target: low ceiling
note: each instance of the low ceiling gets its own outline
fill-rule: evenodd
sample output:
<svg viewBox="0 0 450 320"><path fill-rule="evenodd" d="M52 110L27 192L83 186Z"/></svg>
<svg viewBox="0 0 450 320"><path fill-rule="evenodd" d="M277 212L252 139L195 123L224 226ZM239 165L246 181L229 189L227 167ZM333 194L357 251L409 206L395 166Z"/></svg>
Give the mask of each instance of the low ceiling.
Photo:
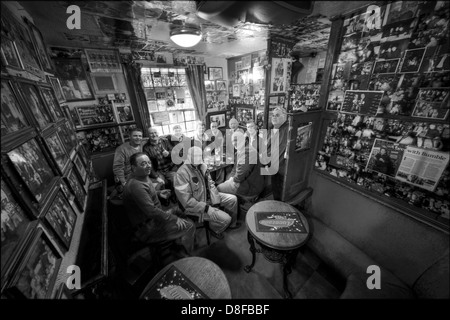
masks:
<svg viewBox="0 0 450 320"><path fill-rule="evenodd" d="M105 47L115 47L121 50L143 50L166 51L174 53L201 54L206 56L228 58L266 49L269 36L278 36L296 41L295 49L303 55L326 50L330 31L330 18L337 14L344 13L363 6L374 1L313 1L313 12L287 24L256 23L243 21L231 26L216 23L213 19L204 20L197 15L197 3L192 1L18 1L30 15L36 25L41 31L47 44L51 46L100 48ZM204 35L202 41L194 47L185 49L177 46L169 39L170 26L174 19L200 24ZM81 30L69 30L66 26L66 21L69 16L66 12L66 8L73 3L81 8Z"/></svg>

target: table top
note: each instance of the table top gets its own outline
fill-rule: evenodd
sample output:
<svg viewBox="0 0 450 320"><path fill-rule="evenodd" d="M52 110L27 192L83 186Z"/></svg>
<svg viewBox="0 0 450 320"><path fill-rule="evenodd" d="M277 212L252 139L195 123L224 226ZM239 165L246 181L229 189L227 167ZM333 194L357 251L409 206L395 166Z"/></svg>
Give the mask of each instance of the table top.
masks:
<svg viewBox="0 0 450 320"><path fill-rule="evenodd" d="M303 245L309 237L309 226L307 220L299 210L288 204L280 201L272 200L267 200L265 201L257 202L247 211L246 220L247 227L252 236L259 242L268 247L279 250L288 250L295 249ZM307 233L268 232L260 232L256 230L255 212L297 212L302 222L306 229Z"/></svg>
<svg viewBox="0 0 450 320"><path fill-rule="evenodd" d="M173 262L165 267L149 282L141 295L141 299L148 289L152 287L154 283L158 281L161 276L173 265L177 268L204 293L211 299L231 299L231 292L227 278L221 269L213 262L207 259L199 257L188 257Z"/></svg>

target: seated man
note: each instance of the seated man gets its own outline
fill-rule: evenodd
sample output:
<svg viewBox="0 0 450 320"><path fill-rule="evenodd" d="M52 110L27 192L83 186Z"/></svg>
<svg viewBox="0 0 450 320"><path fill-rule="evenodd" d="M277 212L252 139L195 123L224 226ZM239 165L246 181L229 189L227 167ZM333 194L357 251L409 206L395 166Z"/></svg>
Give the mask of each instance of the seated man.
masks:
<svg viewBox="0 0 450 320"><path fill-rule="evenodd" d="M251 120L246 123L247 132L246 130L245 135L246 139L248 142L248 146L253 148L256 150L258 150L258 143L259 139L258 134L258 129L255 122L252 120Z"/></svg>
<svg viewBox="0 0 450 320"><path fill-rule="evenodd" d="M259 195L264 190L264 178L260 173L260 164L258 155L256 150L251 148L246 141L244 136L245 135L238 131L233 134L232 138L233 144L236 150L233 168L229 179L217 186L218 191L224 193L233 194L239 197L249 197L253 198Z"/></svg>
<svg viewBox="0 0 450 320"><path fill-rule="evenodd" d="M113 171L115 180L118 187L118 192L121 193L131 172L131 166L129 160L132 155L138 152L142 152L142 135L143 133L141 129L136 128L131 131L130 136L130 141L123 144L116 148L113 163ZM165 182L161 179L157 179L160 184ZM157 178L157 175L152 175L151 178Z"/></svg>
<svg viewBox="0 0 450 320"><path fill-rule="evenodd" d="M166 186L173 190L173 181L174 177L177 167L172 161L171 157L171 153L172 147L168 140L162 137L159 137L157 130L151 127L148 130L149 135L149 139L147 143L143 146L143 152L146 153L152 162L153 169L157 174L161 178L165 180Z"/></svg>
<svg viewBox="0 0 450 320"><path fill-rule="evenodd" d="M205 132L205 125L202 121L198 121L196 125L196 132L192 139L191 143L191 147L195 146L200 147L203 151L209 143L209 137Z"/></svg>
<svg viewBox="0 0 450 320"><path fill-rule="evenodd" d="M184 141L184 140L188 138L182 133L182 130L181 126L177 124L173 127L174 133L167 136L167 139L172 147L172 149L178 145L179 143ZM183 150L181 147L181 149L178 153L179 158L182 159L183 159Z"/></svg>
<svg viewBox="0 0 450 320"><path fill-rule="evenodd" d="M224 140L223 137L222 132L218 129L218 125L217 121L212 121L210 125L210 129L207 133L209 137L210 144L209 145L211 148L211 153L212 155L216 154L220 154L222 150Z"/></svg>
<svg viewBox="0 0 450 320"><path fill-rule="evenodd" d="M188 253L192 252L194 243L195 226L191 221L180 217L182 212L177 208L172 208L166 211L163 211L158 196L170 192L169 190L156 191L151 181L148 177L152 170L151 161L145 153L139 152L134 154L130 158L130 164L132 172L128 181L124 188L124 203L127 215L133 228L135 229L135 236L142 242L150 244L173 240L177 240L179 244L184 245Z"/></svg>
<svg viewBox="0 0 450 320"><path fill-rule="evenodd" d="M190 147L187 153L187 158L185 162L178 170L175 177L175 192L178 199L186 214L189 215L197 216L200 222L208 221L213 235L219 239L223 238L222 232L228 227L233 230L241 225L237 223L237 216L238 204L236 196L218 192L202 159L202 150L198 147ZM217 208L220 204L226 212Z"/></svg>

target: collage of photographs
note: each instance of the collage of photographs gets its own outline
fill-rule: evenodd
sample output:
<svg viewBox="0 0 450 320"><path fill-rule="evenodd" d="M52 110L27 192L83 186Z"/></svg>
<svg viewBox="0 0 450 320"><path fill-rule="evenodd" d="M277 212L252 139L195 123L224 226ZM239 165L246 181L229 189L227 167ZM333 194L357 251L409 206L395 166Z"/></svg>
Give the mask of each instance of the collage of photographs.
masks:
<svg viewBox="0 0 450 320"><path fill-rule="evenodd" d="M450 79L450 69L449 44L445 39L449 26L442 22L449 19L448 10L443 10L443 3L437 1L432 5L416 2L398 2L368 10L345 20L343 30L344 35L338 59L333 66L330 91L326 109L332 111L353 112L369 115L378 115L387 114L444 120L448 118ZM347 102L346 90L364 90L382 92L382 98L374 100L373 104L357 112L358 108L350 108ZM439 91L439 101L424 101L417 93L427 89Z"/></svg>

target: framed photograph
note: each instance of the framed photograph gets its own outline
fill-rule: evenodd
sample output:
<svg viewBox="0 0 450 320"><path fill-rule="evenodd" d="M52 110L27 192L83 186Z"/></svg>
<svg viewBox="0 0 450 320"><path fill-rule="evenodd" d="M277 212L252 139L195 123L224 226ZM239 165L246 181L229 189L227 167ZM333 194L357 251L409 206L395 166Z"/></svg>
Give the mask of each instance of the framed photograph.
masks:
<svg viewBox="0 0 450 320"><path fill-rule="evenodd" d="M122 140L119 129L119 127L109 127L107 128L102 128L86 130L77 132L77 138L88 148L89 152L94 153L109 151L113 151L116 148L123 143Z"/></svg>
<svg viewBox="0 0 450 320"><path fill-rule="evenodd" d="M74 201L77 205L81 213L83 211L86 198L86 191L79 177L76 173L73 167L72 167L64 178L64 180L67 182L75 196Z"/></svg>
<svg viewBox="0 0 450 320"><path fill-rule="evenodd" d="M39 30L32 22L25 18L24 20L29 27L29 29L35 50L42 68L42 70L52 73L54 72L52 63L49 57L47 49L44 43L42 35Z"/></svg>
<svg viewBox="0 0 450 320"><path fill-rule="evenodd" d="M310 149L311 145L312 126L312 122L308 122L310 123L303 123L298 125L297 132L295 143L295 150L296 152L305 150Z"/></svg>
<svg viewBox="0 0 450 320"><path fill-rule="evenodd" d="M85 166L82 161L79 155L80 154L76 154L73 161L76 168L81 178L82 178L83 184L85 184L88 176Z"/></svg>
<svg viewBox="0 0 450 320"><path fill-rule="evenodd" d="M121 73L122 71L119 54L117 50L90 49L89 49L85 49L85 51L90 70L92 73L101 72L114 72Z"/></svg>
<svg viewBox="0 0 450 320"><path fill-rule="evenodd" d="M41 223L39 223L34 230L32 237L19 265L11 281L6 289L7 295L18 299L22 298L29 299L47 299L51 298L52 293L62 259L63 255L57 245L52 241L50 236Z"/></svg>
<svg viewBox="0 0 450 320"><path fill-rule="evenodd" d="M235 97L240 97L241 92L240 85L238 84L233 84L233 88L232 86L233 91L232 96Z"/></svg>
<svg viewBox="0 0 450 320"><path fill-rule="evenodd" d="M206 80L205 83L205 89L208 91L214 91L215 89L215 82L210 80Z"/></svg>
<svg viewBox="0 0 450 320"><path fill-rule="evenodd" d="M117 86L115 74L91 74L91 78L93 83L95 93L98 94L105 94L115 92L117 91Z"/></svg>
<svg viewBox="0 0 450 320"><path fill-rule="evenodd" d="M49 84L50 83L54 90L58 103L62 103L66 101L59 79L53 76L47 76L48 80Z"/></svg>
<svg viewBox="0 0 450 320"><path fill-rule="evenodd" d="M133 122L135 121L133 111L131 105L127 104L116 104L115 102L114 107L117 117L119 123L126 123Z"/></svg>
<svg viewBox="0 0 450 320"><path fill-rule="evenodd" d="M80 106L76 107L81 123L82 127L97 125L102 124L106 124L117 123L113 111L112 104L106 104L102 105Z"/></svg>
<svg viewBox="0 0 450 320"><path fill-rule="evenodd" d="M221 91L227 91L227 89L226 80L217 80L216 83L216 90Z"/></svg>
<svg viewBox="0 0 450 320"><path fill-rule="evenodd" d="M35 138L32 138L21 145L10 151L7 154L15 169L38 203L42 203L49 192L52 184L52 180L55 178L55 174L51 169L51 165L44 155L44 154Z"/></svg>
<svg viewBox="0 0 450 320"><path fill-rule="evenodd" d="M3 78L1 81L1 135L2 137L7 134L17 132L29 127L29 124L22 110L18 100L15 94L11 85L11 82Z"/></svg>
<svg viewBox="0 0 450 320"><path fill-rule="evenodd" d="M67 251L70 247L70 245L77 218L76 214L71 207L67 199L64 195L61 189L57 189L56 193L54 197L51 202L50 206L46 212L44 216L44 220L48 223L52 230L56 235L63 245L63 246Z"/></svg>
<svg viewBox="0 0 450 320"><path fill-rule="evenodd" d="M47 87L42 87L41 85L40 89L45 102L48 108L48 109L53 117L54 121L61 120L59 119L64 119L65 117L61 108L56 98L52 89L53 88Z"/></svg>
<svg viewBox="0 0 450 320"><path fill-rule="evenodd" d="M61 190L64 194L64 195L69 202L74 200L75 195L74 194L71 190L67 183L64 179L61 179L60 182L60 186Z"/></svg>
<svg viewBox="0 0 450 320"><path fill-rule="evenodd" d="M208 70L208 79L211 80L222 80L223 78L223 72L222 67L209 67Z"/></svg>
<svg viewBox="0 0 450 320"><path fill-rule="evenodd" d="M215 122L214 121L218 123L218 128L227 128L226 113L225 111L221 111L217 112L212 112L208 113L206 128L210 128L211 122Z"/></svg>
<svg viewBox="0 0 450 320"><path fill-rule="evenodd" d="M54 59L56 74L59 78L62 89L67 102L77 101L92 100L96 100L92 90L91 86L88 81L86 76L85 69L82 63L81 59L68 59L58 58Z"/></svg>
<svg viewBox="0 0 450 320"><path fill-rule="evenodd" d="M380 106L381 100L384 94L384 91L374 91L352 90L347 90L345 93L344 100L341 111L346 112L361 114L372 115L376 115L378 111L378 107Z"/></svg>
<svg viewBox="0 0 450 320"><path fill-rule="evenodd" d="M10 270L14 268L18 253L23 245L32 226L32 221L25 210L26 206L22 205L20 196L14 193L7 183L2 174L1 179L1 211L2 215L1 230L1 268L2 286L7 278Z"/></svg>
<svg viewBox="0 0 450 320"><path fill-rule="evenodd" d="M415 73L419 71L425 54L425 48L420 48L418 49L406 50L406 52L403 59L403 62L400 68L400 73Z"/></svg>
<svg viewBox="0 0 450 320"><path fill-rule="evenodd" d="M377 60L375 63L374 69L373 70L372 75L377 74L395 73L400 59L392 59L390 60Z"/></svg>
<svg viewBox="0 0 450 320"><path fill-rule="evenodd" d="M39 93L38 86L25 82L17 81L18 87L25 105L28 107L38 127L43 130L50 126L53 121Z"/></svg>
<svg viewBox="0 0 450 320"><path fill-rule="evenodd" d="M74 148L76 148L77 144L75 132L71 134L75 137L75 141L72 140L71 135L68 128L67 128L66 124L62 124L58 126L56 131L59 138L62 143L63 146L67 155L71 158L71 155Z"/></svg>
<svg viewBox="0 0 450 320"><path fill-rule="evenodd" d="M5 66L10 67L21 70L22 69L22 64L20 58L18 54L17 48L14 41L10 39L3 36L1 38L1 57L2 61Z"/></svg>
<svg viewBox="0 0 450 320"><path fill-rule="evenodd" d="M236 106L235 109L235 117L239 124L239 126L241 126L245 127L248 121L251 120L255 121L255 109L254 107L240 106Z"/></svg>
<svg viewBox="0 0 450 320"><path fill-rule="evenodd" d="M57 133L57 131L55 131L45 138L45 141L53 157L59 168L61 173L62 173L66 170L69 163L70 159Z"/></svg>
<svg viewBox="0 0 450 320"><path fill-rule="evenodd" d="M287 91L288 79L288 71L290 70L288 62L288 59L284 58L272 58L271 80L270 87L270 94L277 93L284 93Z"/></svg>
<svg viewBox="0 0 450 320"><path fill-rule="evenodd" d="M443 120L447 119L449 109L445 108L442 108L442 102L431 102L423 100L418 99L416 102L414 109L412 113L412 117L428 118L439 119Z"/></svg>

